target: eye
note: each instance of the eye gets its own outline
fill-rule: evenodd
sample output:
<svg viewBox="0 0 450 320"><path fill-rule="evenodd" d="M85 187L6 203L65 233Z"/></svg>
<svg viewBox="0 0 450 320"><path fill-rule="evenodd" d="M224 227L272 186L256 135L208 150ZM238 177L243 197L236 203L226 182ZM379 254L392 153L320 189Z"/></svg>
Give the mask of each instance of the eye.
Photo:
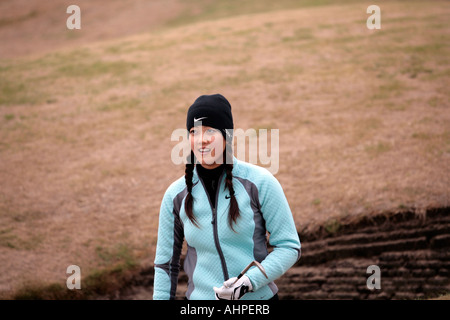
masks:
<svg viewBox="0 0 450 320"><path fill-rule="evenodd" d="M218 131L215 129L209 129L208 128L207 133L212 134L214 134Z"/></svg>
<svg viewBox="0 0 450 320"><path fill-rule="evenodd" d="M195 129L191 129L189 133L192 135L198 134L196 133L199 132Z"/></svg>

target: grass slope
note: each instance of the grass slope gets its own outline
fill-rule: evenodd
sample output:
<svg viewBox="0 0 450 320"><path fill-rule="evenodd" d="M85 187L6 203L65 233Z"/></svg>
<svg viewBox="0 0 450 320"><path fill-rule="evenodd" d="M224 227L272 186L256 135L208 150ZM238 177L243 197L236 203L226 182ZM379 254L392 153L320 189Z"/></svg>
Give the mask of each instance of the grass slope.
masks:
<svg viewBox="0 0 450 320"><path fill-rule="evenodd" d="M325 222L411 207L421 210L427 207L448 205L450 140L449 119L449 30L446 24L450 9L449 2L389 1L382 4L382 30L367 30L366 25L368 2L306 2L282 1L269 6L267 1L250 1L242 7L237 1L224 2L199 1L195 10L175 18L156 31L35 55L0 60L0 258L3 262L0 277L0 291L7 295L39 278L44 283L65 284L67 265L78 264L86 277L114 265L152 264L155 249L160 201L168 185L183 174L183 168L170 163L170 152L175 143L170 141L172 130L184 127L186 109L199 94L220 92L231 100L236 128L264 128L280 130L279 180L285 190L299 231Z"/></svg>

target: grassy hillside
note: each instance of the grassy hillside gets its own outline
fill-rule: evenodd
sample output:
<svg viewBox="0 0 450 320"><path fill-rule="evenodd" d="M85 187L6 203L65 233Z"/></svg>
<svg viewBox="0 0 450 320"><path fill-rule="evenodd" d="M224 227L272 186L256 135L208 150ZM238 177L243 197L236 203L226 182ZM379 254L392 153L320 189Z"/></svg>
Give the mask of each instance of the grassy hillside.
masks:
<svg viewBox="0 0 450 320"><path fill-rule="evenodd" d="M39 279L44 282L65 284L67 265L78 264L85 276L121 262L128 266L153 262L160 202L165 190L184 170L170 162L172 130L184 127L187 108L200 94L221 92L231 101L236 128L264 128L280 130L279 180L285 190L299 231L318 224L387 211L414 208L419 212L430 206L449 206L450 115L449 111L450 57L448 20L450 5L447 1L420 2L385 1L381 4L382 30L367 30L366 25L368 1L278 1L219 2L197 0L189 8L183 0L177 15L163 19L154 31L111 37L91 37L72 46L67 37L61 46L21 56L5 57L0 60L0 208L0 292L8 294ZM13 24L14 20L3 18L0 28Z"/></svg>

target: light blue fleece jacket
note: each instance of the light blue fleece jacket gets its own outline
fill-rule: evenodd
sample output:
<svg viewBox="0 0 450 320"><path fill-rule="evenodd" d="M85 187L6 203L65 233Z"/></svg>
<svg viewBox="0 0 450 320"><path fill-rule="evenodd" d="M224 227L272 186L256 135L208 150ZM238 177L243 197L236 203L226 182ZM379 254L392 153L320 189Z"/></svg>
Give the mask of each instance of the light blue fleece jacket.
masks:
<svg viewBox="0 0 450 320"><path fill-rule="evenodd" d="M220 178L218 191L216 195L216 208L212 207L209 197L202 181L194 168L192 193L194 200L193 211L199 225L197 228L188 218L184 209L184 202L187 192L184 176L170 185L163 198L160 210L157 246L154 264L154 288L153 299L175 299L181 252L184 239L187 243L187 251L184 263L184 270L188 276L188 288L185 296L191 300L215 300L214 286L221 287L224 281L239 274L252 260L260 261L268 276L268 280L257 267L252 267L246 274L252 283L253 291L244 295L241 300L269 300L278 290L274 282L300 259L301 245L290 208L282 188L277 179L267 169L233 158L233 185L241 216L233 226L234 231L230 228L228 220L229 202L229 192L225 185L225 172ZM273 248L269 254L267 248L267 239Z"/></svg>

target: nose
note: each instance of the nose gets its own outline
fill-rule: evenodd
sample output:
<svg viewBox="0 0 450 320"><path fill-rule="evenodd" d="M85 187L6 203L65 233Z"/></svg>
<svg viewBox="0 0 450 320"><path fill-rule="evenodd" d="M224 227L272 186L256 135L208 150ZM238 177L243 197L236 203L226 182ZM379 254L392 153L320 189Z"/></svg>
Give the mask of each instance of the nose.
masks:
<svg viewBox="0 0 450 320"><path fill-rule="evenodd" d="M214 141L215 137L213 136L207 135L209 134L202 133L200 139L200 141L202 145L206 145L212 143Z"/></svg>

